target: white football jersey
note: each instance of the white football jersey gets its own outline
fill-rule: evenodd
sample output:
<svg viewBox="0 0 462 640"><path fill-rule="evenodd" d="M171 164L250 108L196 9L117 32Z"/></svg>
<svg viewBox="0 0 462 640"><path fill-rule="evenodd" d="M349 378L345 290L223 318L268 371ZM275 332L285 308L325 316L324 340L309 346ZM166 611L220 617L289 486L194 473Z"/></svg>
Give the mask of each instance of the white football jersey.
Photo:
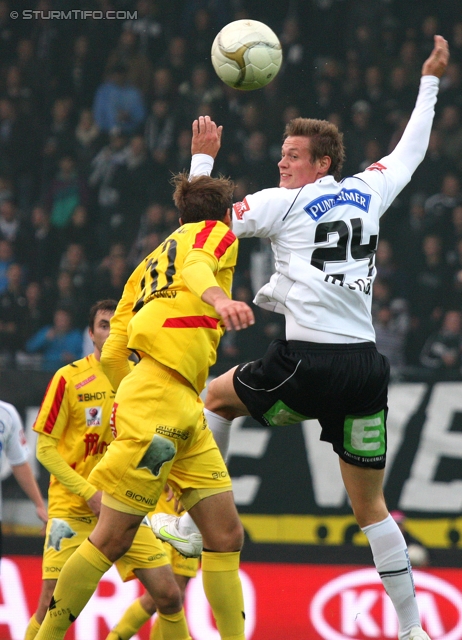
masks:
<svg viewBox="0 0 462 640"><path fill-rule="evenodd" d="M379 234L379 219L411 177L406 167L398 160L389 157L373 165L366 171L338 182L330 175L298 189L275 188L263 190L247 197L234 205L233 232L239 237L264 237L270 239L274 255L276 272L256 296L255 301L261 307L285 314L287 308L298 324L311 329L358 338L367 341L374 341L375 337L371 319L372 284L376 274L374 260Z"/></svg>
<svg viewBox="0 0 462 640"><path fill-rule="evenodd" d="M309 329L311 335L321 332L361 341L376 341L371 316L372 287L376 272L374 261L378 239L380 218L407 183L425 155L431 130L439 82L435 76L423 76L421 80L416 106L400 141L394 151L362 172L338 182L330 175L297 189L276 188L268 189L247 196L233 207L233 231L238 238L261 237L270 238L275 260L276 271L256 295L255 303L264 308L285 314L303 328ZM214 159L198 153L191 163L191 175L210 173Z"/></svg>
<svg viewBox="0 0 462 640"><path fill-rule="evenodd" d="M19 414L14 406L0 400L0 474L1 472L2 459L4 455L12 466L22 464L28 460L28 450L21 420ZM2 504L1 495L1 484L0 487L0 522L1 520L1 508Z"/></svg>

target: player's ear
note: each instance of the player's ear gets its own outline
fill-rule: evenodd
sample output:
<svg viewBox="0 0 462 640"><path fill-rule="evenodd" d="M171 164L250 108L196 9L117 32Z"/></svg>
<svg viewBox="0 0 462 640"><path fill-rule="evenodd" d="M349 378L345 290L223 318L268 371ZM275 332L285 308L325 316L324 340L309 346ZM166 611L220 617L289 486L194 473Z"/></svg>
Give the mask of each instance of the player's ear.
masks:
<svg viewBox="0 0 462 640"><path fill-rule="evenodd" d="M321 170L325 175L329 171L332 161L331 157L326 155L319 159L319 165Z"/></svg>

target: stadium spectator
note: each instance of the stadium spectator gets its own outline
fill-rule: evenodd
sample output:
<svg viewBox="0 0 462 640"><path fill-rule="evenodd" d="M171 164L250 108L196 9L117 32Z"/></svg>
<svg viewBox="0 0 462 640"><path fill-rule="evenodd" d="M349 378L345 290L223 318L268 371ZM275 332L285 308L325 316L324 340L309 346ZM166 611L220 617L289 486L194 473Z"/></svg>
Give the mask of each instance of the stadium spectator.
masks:
<svg viewBox="0 0 462 640"><path fill-rule="evenodd" d="M73 106L71 98L57 98L53 103L51 110L51 120L47 125L43 135L44 140L42 151L42 192L48 192L49 184L53 179L58 168L59 159L67 155L72 155L74 147L74 137L73 132L72 109Z"/></svg>
<svg viewBox="0 0 462 640"><path fill-rule="evenodd" d="M32 336L38 332L40 328L48 324L52 318L52 311L46 307L41 286L37 281L31 281L26 285L24 293L25 301L25 305L21 310L19 317L19 334L20 350L24 350L25 344Z"/></svg>
<svg viewBox="0 0 462 640"><path fill-rule="evenodd" d="M99 82L100 65L96 51L91 49L89 38L86 34L80 34L73 41L70 55L65 54L60 62L60 68L59 83L61 95L71 96L74 108L78 111L91 108L92 104L92 98L95 92Z"/></svg>
<svg viewBox="0 0 462 640"><path fill-rule="evenodd" d="M33 207L30 217L31 221L31 237L28 249L27 269L29 278L34 279L42 283L46 286L50 286L52 278L55 276L61 253L61 240L59 232L56 228L51 226L49 211L41 203Z"/></svg>
<svg viewBox="0 0 462 640"><path fill-rule="evenodd" d="M53 315L53 324L44 326L25 343L25 351L28 353L43 353L41 370L53 372L81 356L82 346L82 336L80 331L72 328L72 316L67 308L57 308Z"/></svg>
<svg viewBox="0 0 462 640"><path fill-rule="evenodd" d="M461 111L462 107L458 107L454 105L448 105L442 110L437 127L442 139L442 148L444 156L448 159L454 169L460 173L462 170L462 128Z"/></svg>
<svg viewBox="0 0 462 640"><path fill-rule="evenodd" d="M92 278L92 269L86 256L83 244L71 243L66 248L62 255L59 265L60 271L65 271L70 274L72 285L79 308L79 311L75 314L74 318L76 325L82 328L86 325L86 319L89 301L91 294L90 290Z"/></svg>
<svg viewBox="0 0 462 640"><path fill-rule="evenodd" d="M147 148L155 162L161 164L165 163L174 142L176 126L176 118L169 102L166 98L158 98L152 101L151 110L146 119L144 131L144 137Z"/></svg>
<svg viewBox="0 0 462 640"><path fill-rule="evenodd" d="M52 226L60 230L64 230L68 225L74 211L77 206L81 205L86 206L88 202L88 192L86 183L77 171L75 161L72 156L63 156L58 161L58 168L54 177L51 181L49 189L45 199L45 205L51 213L50 221Z"/></svg>
<svg viewBox="0 0 462 640"><path fill-rule="evenodd" d="M26 304L25 291L24 289L22 268L19 264L13 263L9 266L7 273L7 287L4 292L0 294L0 353L3 357L3 366L14 366L15 353L21 347L21 320Z"/></svg>
<svg viewBox="0 0 462 640"><path fill-rule="evenodd" d="M125 21L122 29L131 31L137 35L139 39L139 50L143 54L155 65L165 50L166 43L164 30L165 26L160 13L160 4L151 0L137 0L136 5L137 18Z"/></svg>
<svg viewBox="0 0 462 640"><path fill-rule="evenodd" d="M21 216L16 203L13 199L5 199L0 204L0 239L6 240L11 243L13 250L15 260L22 264L27 263L30 239L30 229L25 220Z"/></svg>
<svg viewBox="0 0 462 640"><path fill-rule="evenodd" d="M100 130L105 133L112 133L117 131L129 135L136 132L141 126L145 117L145 108L142 94L138 88L128 82L127 77L127 69L125 65L118 64L109 69L105 80L98 88L96 92L93 107L93 112L95 121Z"/></svg>
<svg viewBox="0 0 462 640"><path fill-rule="evenodd" d="M410 319L408 305L408 301L404 298L394 295L393 287L387 279L381 278L378 274L374 284L374 297L372 305L372 320L376 336L376 342L377 350L389 360L392 377L400 374L406 364L406 340L410 325Z"/></svg>
<svg viewBox="0 0 462 640"><path fill-rule="evenodd" d="M103 137L99 129L94 120L91 109L85 108L80 112L79 119L75 132L75 136L73 148L78 173L87 180L90 177L92 161L100 150L104 145Z"/></svg>
<svg viewBox="0 0 462 640"><path fill-rule="evenodd" d="M130 272L126 258L122 256L114 256L110 261L108 267L104 269L97 269L94 276L93 289L95 299L103 299L109 297L118 300L121 298L125 284Z"/></svg>
<svg viewBox="0 0 462 640"><path fill-rule="evenodd" d="M138 265L142 258L146 256L150 251L146 251L147 244L152 247L152 250L157 246L163 238L168 236L170 232L166 229L164 217L164 209L162 205L158 203L152 203L147 208L141 218L137 235L129 251L128 260L129 264L133 268ZM154 234L157 239L153 247L151 241L145 242L146 238Z"/></svg>
<svg viewBox="0 0 462 640"><path fill-rule="evenodd" d="M6 290L8 283L7 274L9 267L13 262L14 258L13 246L10 241L0 239L0 294Z"/></svg>
<svg viewBox="0 0 462 640"><path fill-rule="evenodd" d="M439 192L432 195L425 201L425 211L429 230L434 231L444 227L450 220L453 208L462 203L462 193L460 187L460 180L455 172L444 174Z"/></svg>
<svg viewBox="0 0 462 640"><path fill-rule="evenodd" d="M462 316L460 310L451 309L445 312L440 329L428 338L423 347L420 357L420 361L423 366L435 370L460 372L462 361Z"/></svg>
<svg viewBox="0 0 462 640"><path fill-rule="evenodd" d="M175 35L170 38L166 52L161 57L158 64L155 66L162 66L169 69L175 87L178 87L189 79L190 71L190 64L188 47L186 39L180 35Z"/></svg>
<svg viewBox="0 0 462 640"><path fill-rule="evenodd" d="M118 186L120 193L118 209L120 216L120 221L114 234L117 239L124 239L127 244L131 244L134 239L139 226L142 213L152 199L154 191L153 183L156 176L154 164L147 151L143 135L136 135L131 138L122 162L117 167L114 177L114 181Z"/></svg>
<svg viewBox="0 0 462 640"><path fill-rule="evenodd" d="M138 35L132 30L123 30L119 37L117 46L109 55L106 64L107 71L117 66L124 66L126 69L126 77L128 84L138 89L146 99L151 92L153 77L153 66L147 56L139 51L138 44Z"/></svg>

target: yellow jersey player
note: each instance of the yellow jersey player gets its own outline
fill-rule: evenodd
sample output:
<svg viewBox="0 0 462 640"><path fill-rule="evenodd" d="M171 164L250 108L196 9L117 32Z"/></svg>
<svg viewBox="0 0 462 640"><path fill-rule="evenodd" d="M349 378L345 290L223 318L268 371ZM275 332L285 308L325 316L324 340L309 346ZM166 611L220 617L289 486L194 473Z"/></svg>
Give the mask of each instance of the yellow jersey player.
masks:
<svg viewBox="0 0 462 640"><path fill-rule="evenodd" d="M31 618L25 634L25 640L32 640L37 634L51 600L58 576L65 562L94 529L101 506L101 493L88 480L89 474L105 453L112 440L111 417L115 393L100 364L101 349L109 333L110 320L118 302L111 300L104 300L95 304L90 311L89 332L94 345L93 353L58 370L48 386L33 429L38 433L37 452L38 459L51 473L48 497L48 511L49 517L44 548L42 574L42 588L37 609ZM181 602L181 597L163 545L157 542L147 521L139 529L129 552L117 562L117 567L123 580L131 579L136 575L145 586L152 586L158 608L168 614L172 608L176 610ZM155 608L154 603L146 596L147 607ZM184 638L188 634L169 637Z"/></svg>
<svg viewBox="0 0 462 640"><path fill-rule="evenodd" d="M175 231L137 267L127 283L111 323L111 332L102 354L102 367L117 390L114 405L115 440L89 477L91 484L103 491L100 516L93 532L64 565L49 608L36 640L61 640L90 597L102 576L128 549L145 515L154 509L167 480L199 527L203 538L202 571L204 590L212 609L222 639L244 640L244 605L238 569L243 530L234 502L229 474L206 422L200 396L224 328L242 329L254 322L253 313L246 303L229 299L232 277L237 257L237 241L229 227L233 185L228 179L203 176L189 180L184 173L175 177L174 201L180 212L180 228ZM141 359L131 372L127 366L127 353L137 351ZM168 618L173 622L177 615L173 612Z"/></svg>
<svg viewBox="0 0 462 640"><path fill-rule="evenodd" d="M136 600L128 607L119 621L107 636L106 640L129 640L152 616L156 610L156 605L149 593L145 592L141 597ZM164 543L164 549L169 559L174 575L179 587L183 603L187 585L190 579L196 576L200 559L182 556L171 544ZM177 515L174 505L174 501L169 499L169 488L166 486L157 503L156 512ZM162 636L158 617L150 631L149 640L162 640Z"/></svg>

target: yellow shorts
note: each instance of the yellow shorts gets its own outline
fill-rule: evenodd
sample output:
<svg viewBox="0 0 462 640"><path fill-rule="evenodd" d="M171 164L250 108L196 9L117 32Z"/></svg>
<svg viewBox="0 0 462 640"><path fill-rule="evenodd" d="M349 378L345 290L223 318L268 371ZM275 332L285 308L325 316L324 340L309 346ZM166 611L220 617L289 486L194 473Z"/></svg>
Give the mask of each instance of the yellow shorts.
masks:
<svg viewBox="0 0 462 640"><path fill-rule="evenodd" d="M117 436L89 477L89 482L126 506L129 513L146 514L154 509L167 480L182 501L185 508L189 509L202 498L232 489L229 475L223 460L205 420L202 401L194 390L174 371L146 356L134 368L132 372L124 378L116 394L113 413Z"/></svg>
<svg viewBox="0 0 462 640"><path fill-rule="evenodd" d="M83 518L51 518L47 524L42 567L42 579L57 579L64 564L83 541L87 539L95 527L97 519L96 517L87 517ZM129 580L135 577L133 573L134 569L146 569L160 567L170 563L167 552L163 543L155 537L150 527L146 524L142 524L138 530L132 545L128 552L115 563L118 571L123 581Z"/></svg>

